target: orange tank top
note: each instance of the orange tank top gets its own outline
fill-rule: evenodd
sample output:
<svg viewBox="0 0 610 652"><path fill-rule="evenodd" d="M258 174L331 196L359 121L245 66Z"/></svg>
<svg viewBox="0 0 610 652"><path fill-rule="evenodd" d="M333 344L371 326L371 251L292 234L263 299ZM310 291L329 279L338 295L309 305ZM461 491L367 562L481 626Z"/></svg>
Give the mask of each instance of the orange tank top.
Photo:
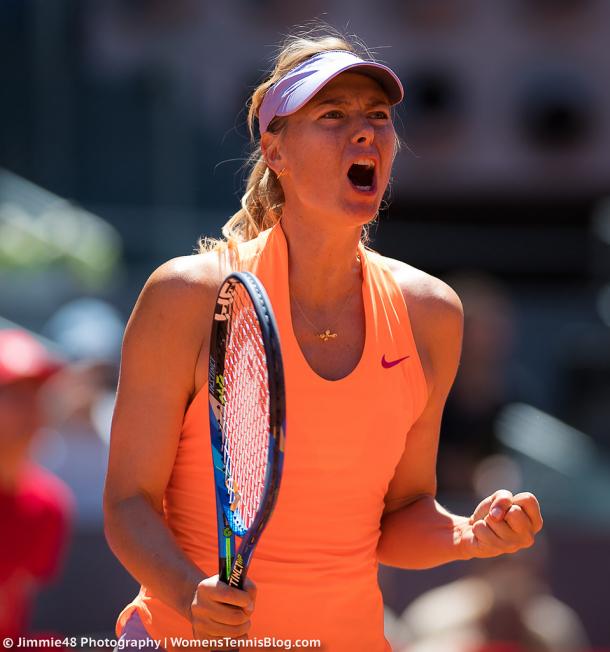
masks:
<svg viewBox="0 0 610 652"><path fill-rule="evenodd" d="M249 574L259 590L249 638L321 639L323 652L379 652L391 650L383 631L383 602L378 583L376 550L385 495L404 448L407 433L422 411L427 399L426 382L414 341L404 297L381 256L360 246L366 331L362 356L355 369L344 378L333 382L318 376L307 363L292 329L288 281L288 247L280 224L239 246L240 267L256 273L264 285L272 303L279 329L285 373L287 409L285 460L282 485L274 513L254 555ZM171 478L164 499L165 520L183 550L207 575L218 573L215 503L209 431L207 391L203 387L187 409ZM172 650L171 637L193 638L190 623L143 586L135 600L122 611L117 624L117 634L136 608L149 635ZM386 364L404 358L398 365Z"/></svg>

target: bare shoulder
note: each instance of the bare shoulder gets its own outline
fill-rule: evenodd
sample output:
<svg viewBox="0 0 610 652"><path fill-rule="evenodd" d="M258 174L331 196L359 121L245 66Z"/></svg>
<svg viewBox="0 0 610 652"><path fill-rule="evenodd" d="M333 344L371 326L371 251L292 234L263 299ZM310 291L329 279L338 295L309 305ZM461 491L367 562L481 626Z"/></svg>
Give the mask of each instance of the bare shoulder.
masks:
<svg viewBox="0 0 610 652"><path fill-rule="evenodd" d="M443 392L448 391L456 372L461 350L463 323L463 311L462 304L456 292L444 281L401 261L385 257L384 261L392 273L403 294L409 313L412 331L430 389L437 387Z"/></svg>
<svg viewBox="0 0 610 652"><path fill-rule="evenodd" d="M165 262L152 273L144 287L143 291L170 299L174 297L178 299L195 294L199 298L216 291L222 279L225 265L222 255L215 252L206 252L208 253L177 257Z"/></svg>
<svg viewBox="0 0 610 652"><path fill-rule="evenodd" d="M154 385L162 378L171 377L173 386L181 387L184 395L192 394L196 362L200 352L209 339L211 318L218 288L224 276L224 264L221 256L215 252L175 258L164 263L153 272L145 284L136 303L126 329L123 350L122 373L124 377L135 376L140 387L147 376Z"/></svg>
<svg viewBox="0 0 610 652"><path fill-rule="evenodd" d="M151 274L144 286L136 304L132 317L152 312L167 322L182 321L182 329L188 329L189 323L193 320L197 321L201 318L207 318L212 308L219 285L226 274L224 256L216 252L200 254L174 258L162 264Z"/></svg>
<svg viewBox="0 0 610 652"><path fill-rule="evenodd" d="M463 309L460 299L455 291L446 283L440 279L401 261L383 256L383 260L389 268L401 290L410 311L414 310L423 313L431 318L439 318L454 319L460 322L463 318Z"/></svg>

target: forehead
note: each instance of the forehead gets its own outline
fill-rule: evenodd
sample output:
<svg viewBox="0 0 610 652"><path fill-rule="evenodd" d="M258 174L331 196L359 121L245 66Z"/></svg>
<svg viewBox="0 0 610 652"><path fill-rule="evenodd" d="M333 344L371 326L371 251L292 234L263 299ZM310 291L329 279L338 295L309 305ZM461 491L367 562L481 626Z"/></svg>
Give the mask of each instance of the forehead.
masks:
<svg viewBox="0 0 610 652"><path fill-rule="evenodd" d="M312 98L308 104L314 104L329 98L341 96L350 99L362 98L367 101L377 100L383 103L389 103L387 95L380 84L375 80L367 75L362 73L346 71L340 74L329 82Z"/></svg>

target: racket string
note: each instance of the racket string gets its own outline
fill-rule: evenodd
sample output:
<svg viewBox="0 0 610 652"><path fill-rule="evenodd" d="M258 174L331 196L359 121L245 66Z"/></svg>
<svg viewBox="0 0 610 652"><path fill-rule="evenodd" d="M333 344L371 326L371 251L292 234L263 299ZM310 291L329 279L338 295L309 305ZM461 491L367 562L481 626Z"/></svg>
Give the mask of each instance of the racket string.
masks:
<svg viewBox="0 0 610 652"><path fill-rule="evenodd" d="M236 526L236 533L247 530L254 519L263 495L267 465L270 419L269 410L270 402L264 345L262 336L256 315L246 291L239 284L235 289L232 306L231 325L225 359L225 404L223 408L223 431L226 480L231 508Z"/></svg>

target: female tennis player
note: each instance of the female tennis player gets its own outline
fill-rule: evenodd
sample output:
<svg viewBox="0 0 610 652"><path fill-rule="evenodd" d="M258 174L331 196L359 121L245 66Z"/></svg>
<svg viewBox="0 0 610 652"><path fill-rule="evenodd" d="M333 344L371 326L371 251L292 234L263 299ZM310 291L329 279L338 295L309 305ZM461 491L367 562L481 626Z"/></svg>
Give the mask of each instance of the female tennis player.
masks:
<svg viewBox="0 0 610 652"><path fill-rule="evenodd" d="M330 32L289 37L278 56L271 76L252 93L249 117L251 131L258 120L257 147L241 210L224 226L225 243L207 244L201 254L168 261L152 274L137 302L126 331L105 498L106 530L111 548L143 588L120 615L116 631L128 639L151 637L169 649L179 645L170 638L273 637L277 640L319 639L325 652L390 650L383 631L383 603L377 581L377 563L412 569L430 568L454 560L496 556L530 546L543 523L535 496L499 490L480 503L470 517L451 515L435 501L435 461L443 406L456 372L461 347L462 309L458 297L445 283L400 261L385 258L365 247L366 226L375 218L388 183L398 145L391 110L404 96L398 76L346 39ZM216 523L208 421L208 349L213 306L221 280L233 269L252 270L263 283L272 302L280 335L286 382L287 437L282 485L275 511L255 553L245 592L220 583L217 574Z"/></svg>

